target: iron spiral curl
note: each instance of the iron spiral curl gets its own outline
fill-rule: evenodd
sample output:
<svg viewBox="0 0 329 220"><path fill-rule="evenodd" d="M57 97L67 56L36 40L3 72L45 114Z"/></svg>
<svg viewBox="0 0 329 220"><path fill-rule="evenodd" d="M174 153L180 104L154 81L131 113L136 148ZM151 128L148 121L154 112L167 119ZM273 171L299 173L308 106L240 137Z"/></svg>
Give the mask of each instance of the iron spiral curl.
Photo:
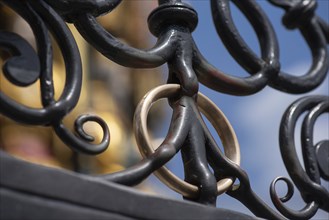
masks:
<svg viewBox="0 0 329 220"><path fill-rule="evenodd" d="M242 1L233 1L248 19L255 30L260 42L262 57L258 58L243 40L235 26L232 19L228 0L211 0L212 15L217 32L230 53L237 61L251 76L243 78L224 73L213 66L202 56L193 40L193 55L192 64L199 81L208 87L220 92L236 95L250 95L258 92L268 85L279 90L289 93L298 94L310 91L322 83L329 68L329 59L327 49L327 42L328 24L315 15L316 1L269 1L273 4L286 10L287 12L283 19L285 25L289 28L298 28L305 39L312 52L313 62L310 69L302 76L294 76L280 71L279 52L277 37L271 23L264 12L254 0ZM112 11L120 4L121 0L86 1L71 1L46 1L68 21L74 23L80 33L89 43L106 57L121 65L136 68L153 68L168 62L175 54L179 37L173 25L186 24L192 32L197 22L197 15L193 8L180 1L159 1L159 7L150 14L148 21L150 30L158 39L155 45L149 49L134 48L120 41L107 31L96 21L96 17ZM296 16L302 18L293 26ZM172 14L166 18L166 10ZM160 13L159 19L154 19L155 15Z"/></svg>
<svg viewBox="0 0 329 220"><path fill-rule="evenodd" d="M13 57L9 58L4 66L5 76L14 84L20 86L28 86L40 78L41 92L41 96L43 107L39 109L26 106L21 104L10 98L2 92L0 94L0 112L13 120L26 124L52 126L60 139L75 151L86 153L97 154L103 152L107 147L109 143L109 132L105 122L93 116L82 116L88 120L92 120L101 125L104 135L102 142L97 145L89 143L91 141L86 139L86 135L75 136L62 124L62 120L77 104L81 92L82 76L81 63L78 48L70 31L59 15L50 7L42 1L34 1L28 2L15 0L11 1L4 0L3 3L11 8L26 20L31 27L37 41L38 54L36 54L32 48L27 42L17 35L12 33L2 32L1 42L0 45L6 50L10 50ZM55 38L60 48L63 55L66 69L66 79L64 91L58 101L55 101L52 74L52 51L51 42L47 31L50 30Z"/></svg>
<svg viewBox="0 0 329 220"><path fill-rule="evenodd" d="M313 217L319 208L328 212L329 198L329 193L325 187L321 185L321 181L320 176L324 180L328 180L328 163L329 141L325 140L315 144L313 142L313 133L316 120L320 115L329 111L329 96L314 95L304 97L297 100L288 107L282 118L280 128L280 135L279 135L281 155L284 163L292 181L285 177L278 177L273 180L270 186L270 195L273 203L277 209L283 216L273 210L269 207L253 192L247 174L239 167L235 167L236 171L230 173L235 173L236 177L240 180L240 185L227 192L227 194L240 201L257 216L269 219L284 219L284 217L291 219L309 219ZM297 155L295 144L295 127L298 119L304 112L308 112L303 121L301 134L302 140L302 148L305 170L302 168ZM294 193L294 184L295 184L306 204L301 210L294 210L285 206L284 203L290 200ZM276 183L282 180L287 186L287 193L283 197L279 197L276 191Z"/></svg>
<svg viewBox="0 0 329 220"><path fill-rule="evenodd" d="M300 210L296 211L289 208L284 205L285 202L289 201L292 197L294 193L294 188L293 184L288 178L282 177L277 177L277 178L273 180L270 186L270 193L271 199L276 208L280 211L281 215L282 214L289 219L309 219L315 215L319 207L319 204L313 201L305 205L305 207ZM286 183L288 188L287 194L283 197L279 198L276 191L276 183L280 181L282 181Z"/></svg>
<svg viewBox="0 0 329 220"><path fill-rule="evenodd" d="M319 86L327 75L329 67L328 48L328 24L315 15L316 0L304 0L290 1L268 0L273 4L284 9L286 13L283 18L284 25L289 29L298 28L312 51L312 64L308 72L300 77L281 72L277 37L270 21L255 0L232 1L246 17L253 27L260 42L261 57L257 56L246 44L233 23L228 0L210 0L213 19L217 33L232 56L250 75L246 77L236 77L218 70L204 58L191 34L197 25L198 19L197 12L189 5L179 0L158 0L159 6L149 15L148 22L150 31L158 40L151 49L135 48L117 39L97 22L97 17L112 11L120 4L122 0L1 0L1 2L13 9L29 23L35 35L38 49L37 55L20 37L9 33L0 32L0 45L10 51L15 57L8 60L5 66L5 76L15 85L26 86L40 79L43 109L35 109L24 106L7 97L4 93L0 93L0 113L14 120L26 124L52 126L59 137L74 150L89 154L96 154L105 150L109 142L109 130L104 121L97 116L83 115L76 120L75 127L77 135L72 134L62 123L63 118L75 107L79 99L82 81L81 62L77 46L65 22L73 23L79 32L92 46L109 59L123 66L137 68L154 68L166 63L169 67L168 86L178 84L174 94L169 95L160 90L156 97L167 97L173 110L172 119L168 133L163 143L153 152L141 152L144 157L140 162L126 170L93 178L119 183L125 185L136 185L155 171L160 169L181 150L185 171L185 181L197 188L197 193L193 195L182 193L185 199L191 200L210 205L215 205L217 193L216 183L224 179L239 180L241 185L232 187L225 192L241 202L257 216L270 219L298 219L311 218L319 208L329 212L329 200L328 191L321 185L320 178L328 179L327 163L321 156L321 152L328 152L328 141L319 142L314 148L312 136L315 119L323 112L328 110L328 98L323 96L312 96L301 99L292 104L283 117L280 130L280 145L281 153L289 174L307 204L303 210L295 211L285 207L283 203L289 200L293 194L292 181L280 176L271 183L270 192L274 204L282 215L272 209L253 192L247 173L237 163L233 162L221 152L204 122L198 107L198 96L199 82L216 91L232 95L243 96L254 94L269 86L284 92L294 94L306 93ZM55 102L52 75L52 50L48 30L52 33L60 48L64 58L66 70L66 81L64 90L59 100ZM308 141L302 143L305 171L301 167L295 150L294 137L294 128L298 117L305 111L309 112L303 124L302 136ZM92 145L93 138L83 131L83 124L89 121L94 121L102 127L104 135L100 144ZM288 187L288 194L280 199L274 187L278 181L284 181ZM147 144L138 127L136 137L143 146ZM26 69L25 60L34 64L32 69ZM13 70L12 66L14 61L20 68ZM24 78L18 69L25 69ZM202 114L211 115L206 109ZM15 37L15 43L7 39ZM221 137L222 129L218 129Z"/></svg>
<svg viewBox="0 0 329 220"><path fill-rule="evenodd" d="M316 119L322 114L329 111L329 96L321 96L307 96L299 99L290 105L282 117L280 128L280 148L282 157L287 170L294 183L299 190L304 200L308 205L305 211L310 213L315 212L318 207L328 212L329 210L329 193L325 187L321 185L321 177L326 180L328 179L328 159L323 159L324 157L319 155L318 149L321 148L321 152L325 155L329 153L328 144L328 140L322 141L318 144L313 144L313 132ZM304 112L307 112L302 125L301 140L305 171L302 167L298 159L294 138L296 124L298 119ZM275 183L279 180L284 180L289 185L289 181L285 178L280 178L275 180L274 180L271 186L271 196L273 201L277 208L290 216L298 216L292 211L284 207L282 203L278 202L275 190Z"/></svg>

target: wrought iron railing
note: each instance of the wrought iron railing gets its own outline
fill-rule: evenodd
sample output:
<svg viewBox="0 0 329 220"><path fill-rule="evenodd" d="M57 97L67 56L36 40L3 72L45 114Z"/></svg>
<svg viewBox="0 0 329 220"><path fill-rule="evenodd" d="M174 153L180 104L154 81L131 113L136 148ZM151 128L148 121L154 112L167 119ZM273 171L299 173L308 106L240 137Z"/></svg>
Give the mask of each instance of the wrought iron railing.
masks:
<svg viewBox="0 0 329 220"><path fill-rule="evenodd" d="M327 96L315 95L302 98L293 103L287 110L282 118L280 130L280 148L282 157L292 181L285 177L279 177L273 181L270 187L271 198L278 211L272 209L256 195L251 187L247 173L240 166L240 148L235 132L221 110L205 96L198 92L199 82L208 87L221 93L242 96L246 96L259 92L266 86L288 93L297 94L307 93L320 85L328 74L329 62L328 54L329 30L328 24L315 14L316 0L269 0L273 5L284 9L283 24L289 29L298 28L312 51L312 64L310 70L300 77L280 71L279 48L276 35L268 18L255 0L232 1L246 17L256 32L260 45L261 57L257 56L247 45L237 30L232 19L228 0L211 0L212 15L217 32L232 56L251 75L247 77L238 77L221 72L208 62L200 52L191 34L198 24L198 13L189 5L179 0L158 0L159 6L148 16L148 23L151 33L159 39L151 49L145 50L134 48L120 41L103 28L96 19L100 15L110 12L120 4L121 0L1 0L1 4L8 6L27 21L34 33L37 45L37 54L23 38L16 34L4 31L0 31L0 47L9 51L12 57L7 60L3 67L4 76L16 86L28 86L40 79L42 104L43 108L33 108L25 106L13 100L3 92L0 93L0 113L15 121L30 125L39 125L52 127L59 138L73 150L82 153L95 155L103 152L109 144L110 134L106 123L99 117L92 115L81 115L75 122L76 135L64 126L63 119L77 104L81 90L82 78L81 62L78 48L66 22L73 23L79 32L92 46L109 59L123 66L135 68L154 68L166 63L169 69L167 84L155 88L145 95L135 111L135 134L138 146L144 159L128 169L115 173L94 177L100 179L131 186L139 183L154 172L161 181L180 194L186 199L212 206L216 204L216 197L224 192L242 203L258 217L270 219L309 219L320 209L329 212L329 192L320 182L329 180L328 139L317 143L313 143L313 130L316 119L328 110L329 101ZM146 123L148 112L153 102L162 98L168 98L173 114L168 134L157 150L153 150ZM66 74L65 88L60 98L55 101L52 71L52 45L49 32L53 35L60 49L65 62ZM307 111L302 128L302 147L305 171L296 154L294 139L295 126L298 118ZM179 151L181 152L185 173L185 181L180 179L163 166ZM93 138L84 131L83 126L87 121L94 121L103 128L103 140L98 144L92 144ZM283 204L292 198L294 182L306 204L302 210L297 211L290 209ZM212 123L221 139L225 152L221 152L202 118L201 113ZM281 198L277 195L275 186L278 181L284 181L288 187L288 193ZM233 185L236 179L241 183Z"/></svg>

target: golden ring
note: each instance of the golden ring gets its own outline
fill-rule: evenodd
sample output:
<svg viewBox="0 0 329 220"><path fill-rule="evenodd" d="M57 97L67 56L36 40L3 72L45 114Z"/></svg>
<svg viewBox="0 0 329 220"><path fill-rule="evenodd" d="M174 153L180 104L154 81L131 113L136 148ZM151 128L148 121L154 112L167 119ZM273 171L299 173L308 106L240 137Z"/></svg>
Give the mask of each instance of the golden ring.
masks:
<svg viewBox="0 0 329 220"><path fill-rule="evenodd" d="M154 149L151 143L152 143L147 130L147 115L153 103L160 99L170 97L176 94L180 91L180 85L176 84L165 84L157 87L148 92L143 98L136 109L134 119L134 130L137 143L140 152L144 158L154 153ZM220 138L223 145L225 154L230 160L240 166L240 149L238 141L234 131L228 120L220 109L208 98L199 92L198 94L197 103L200 110L212 124ZM184 196L190 198L197 198L199 191L198 187L182 180L175 175L164 166L155 171L155 174L160 180L170 188ZM217 182L217 194L219 195L227 191L232 185L235 179L236 178L230 177L229 178L225 178Z"/></svg>

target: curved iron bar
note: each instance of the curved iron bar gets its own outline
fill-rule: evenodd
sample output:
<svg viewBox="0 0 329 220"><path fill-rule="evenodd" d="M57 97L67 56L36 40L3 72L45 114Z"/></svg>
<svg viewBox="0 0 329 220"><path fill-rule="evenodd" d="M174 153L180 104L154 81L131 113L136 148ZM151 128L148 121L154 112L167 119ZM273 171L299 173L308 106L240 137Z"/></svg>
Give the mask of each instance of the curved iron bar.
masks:
<svg viewBox="0 0 329 220"><path fill-rule="evenodd" d="M154 153L141 161L132 167L120 172L115 173L106 175L101 177L100 178L126 185L135 185L139 183L149 176L153 172L161 167L171 159L180 149L183 144L188 133L188 129L189 123L186 123L187 112L188 110L180 105L180 102L176 102L173 108L172 123L170 124L169 131L166 137L161 145L156 149Z"/></svg>
<svg viewBox="0 0 329 220"><path fill-rule="evenodd" d="M205 149L202 142L202 132L203 128L198 125L199 118L195 118L198 111L195 105L195 98L198 91L198 80L192 68L192 39L189 28L182 24L172 27L177 34L177 37L181 39L177 44L175 53L176 59L169 62L170 76L169 78L174 78L180 82L181 88L181 92L180 97L176 100L171 102L173 107L174 113L177 111L180 116L182 121L177 121L185 126L177 125L176 116L171 125L180 131L175 132L182 135L178 138L183 142L176 146L176 143L168 145L165 141L151 157L159 152L163 151L163 155L169 159L163 160L160 167L172 157L173 157L178 150L182 148L184 164L186 165L185 169L186 173L186 180L199 186L200 192L199 196L196 200L203 203L214 205L216 201L217 187L216 179L211 173L207 165ZM158 16L167 11L169 7L162 7L154 12L149 22L151 23L156 22L163 25L167 25L167 23L163 23ZM174 9L180 8L176 12L180 12L181 8L181 4L177 5L173 5ZM185 161L193 155L193 160ZM173 134L169 133L169 137L173 138ZM186 14L191 12L188 8ZM113 174L116 175L125 176L120 174ZM145 159L140 163L144 163ZM139 170L138 166L135 170ZM107 178L114 178L110 176ZM153 32L156 33L155 29ZM182 134L183 131L185 135ZM201 145L200 147L197 143Z"/></svg>
<svg viewBox="0 0 329 220"><path fill-rule="evenodd" d="M167 62L174 49L174 44L177 40L174 30L169 30L159 38L155 46L151 49L145 50L134 48L122 42L113 36L107 31L97 22L95 17L108 12L114 10L116 6L120 4L121 0L105 1L109 3L104 7L97 2L104 2L102 1L94 2L91 4L89 3L93 1L87 1L81 5L81 1L68 1L64 3L56 2L50 0L46 2L49 4L62 14L69 14L70 18L66 20L73 22L80 33L92 46L105 56L118 64L129 67L140 68L150 68L159 66ZM69 9L72 8L81 8L82 6L83 10Z"/></svg>
<svg viewBox="0 0 329 220"><path fill-rule="evenodd" d="M62 24L61 24L56 26L61 27L56 31L60 33L56 36L58 37L62 36L67 37L68 41L59 41L60 48L62 48L65 55L66 67L71 74L67 74L65 90L56 106L46 106L50 109L33 109L26 106L21 106L16 102L7 98L2 92L1 94L1 98L3 105L1 108L2 113L10 116L9 112L16 112L10 117L15 117L14 120L30 124L50 124L52 120L57 120L53 117L60 117L70 111L76 104L79 98L79 87L81 87L81 64L75 43L72 36L68 32ZM40 78L45 75L49 81L40 81L41 83L48 85L49 89L41 89L43 96L48 97L49 100L53 100L53 92L47 92L53 90L52 73L52 52L50 40L48 34L47 28L44 22L31 6L27 3L19 1L11 1L3 0L4 3L12 8L30 24L34 34L35 34L41 66ZM26 118L26 114L30 116ZM51 26L50 26L50 28L56 28Z"/></svg>
<svg viewBox="0 0 329 220"><path fill-rule="evenodd" d="M316 7L317 2L313 0L311 1L307 1L303 0L295 1L289 0L285 1L277 0L269 0L270 3L276 6L283 8L286 12L288 14L284 15L282 22L289 29L293 29L304 24L300 24L306 19L313 19L313 15L317 21L322 29L323 35L326 39L327 43L329 43L329 28L328 23L318 16L314 15L314 7ZM306 17L302 16L306 15Z"/></svg>
<svg viewBox="0 0 329 220"><path fill-rule="evenodd" d="M79 136L75 136L62 124L62 120L75 106L79 98L81 87L81 63L77 46L63 19L74 24L84 38L105 56L121 65L137 68L153 68L168 62L169 70L168 83L180 83L181 89L179 96L169 98L169 102L173 109L173 115L168 134L164 141L156 151L142 160L134 166L123 171L103 176L93 177L126 185L135 185L139 183L170 160L178 151L182 150L186 181L196 185L199 189L199 197L184 196L188 199L211 205L215 205L216 195L216 181L229 177L239 179L240 184L226 193L240 201L257 216L272 219L280 219L284 217L270 208L253 192L246 172L239 166L228 159L219 149L203 120L196 105L198 81L215 90L233 95L248 95L258 92L267 85L289 93L304 93L318 86L327 74L329 64L326 45L328 41L328 25L314 14L315 1L287 1L269 0L274 4L283 8L287 11L283 19L285 25L289 28L298 27L312 51L313 63L307 74L301 77L296 77L280 72L278 45L275 33L267 17L255 1L233 1L244 14L252 25L259 39L262 57L258 58L244 42L233 23L230 13L228 0L211 0L213 18L217 31L230 53L251 76L244 78L230 76L219 71L206 61L198 49L191 35L197 24L198 18L195 10L179 0L159 0L159 7L152 12L148 19L149 30L159 39L151 49L146 50L134 48L116 39L96 21L96 17L114 10L122 0L68 0L64 1L36 0L21 1L15 0L1 0L7 5L12 8L29 23L37 39L39 62L36 60L34 70L27 81L22 80L10 71L4 74L16 85L25 86L31 84L39 77L41 86L43 109L35 109L24 106L8 98L4 93L0 93L0 112L17 121L34 125L51 125L61 139L75 150L91 154L98 153L106 149L109 141L109 131L104 121L95 116L84 115L76 120L76 130ZM293 195L292 184L288 179L280 177L271 183L271 196L276 207L285 217L298 219L311 218L319 207L329 212L328 193L320 184L320 176L327 177L324 161L314 157L319 157L317 152L328 151L327 142L320 142L313 150L312 131L315 120L329 105L323 96L315 96L310 99L306 98L297 101L287 110L282 121L280 132L280 145L282 156L291 177L307 204L301 211L293 211L282 205ZM48 34L48 29L52 32L63 54L67 73L65 88L59 100L55 101L53 97L52 64L51 45ZM301 167L295 151L293 131L297 118L301 113L310 109L315 104L320 106L309 112L303 126L303 135L309 137L308 142L302 145L306 172ZM85 133L82 125L88 121L98 122L105 133L102 142L97 145L89 144L94 138ZM280 179L288 184L288 194L282 198L277 197L275 185ZM17 45L11 48L12 55L21 55ZM2 38L0 44L8 49L12 45ZM23 50L27 53L33 54L30 49ZM17 38L21 45L25 45L21 39ZM209 170L208 163L213 170L214 174ZM40 72L37 66L40 61ZM30 59L35 59L34 53Z"/></svg>
<svg viewBox="0 0 329 220"><path fill-rule="evenodd" d="M134 121L135 133L137 144L143 157L146 157L154 152L154 148L150 137L147 130L147 115L153 103L162 98L171 98L179 93L181 89L179 84L167 84L165 85L159 86L153 89L145 95L136 110ZM217 133L221 138L226 156L231 160L239 165L240 163L240 152L239 144L233 129L229 122L217 106L202 94L198 92L197 103L202 113L205 115L214 127ZM171 172L164 166L155 172L155 175L170 188L186 197L193 198L198 198L199 190L196 186L183 181ZM234 181L234 178L225 178L217 182L217 195L221 194L229 189ZM194 111L199 121L202 122L202 119L198 111ZM205 133L208 129L204 129ZM195 124L199 124L197 121Z"/></svg>
<svg viewBox="0 0 329 220"><path fill-rule="evenodd" d="M276 208L285 216L290 219L308 219L315 215L319 207L320 208L328 212L329 198L329 192L321 185L319 167L318 163L321 163L321 167L328 167L328 161L326 160L317 161L316 151L313 145L313 130L316 119L323 113L329 111L329 97L323 96L308 96L295 101L286 111L282 119L280 129L280 144L281 154L287 170L300 192L305 202L307 203L304 208L298 211L293 210L285 206L284 203L290 200L293 195L294 191L293 183L288 179L284 177L279 177L272 181L270 188L270 192L271 198ZM294 132L297 121L300 115L307 111L309 111L303 122L302 129L302 146L304 162L306 173L299 162L295 148L294 139ZM284 197L280 198L277 194L275 186L278 181L284 181L288 187L288 192ZM325 149L324 153L328 151L328 146L324 146Z"/></svg>
<svg viewBox="0 0 329 220"><path fill-rule="evenodd" d="M324 167L327 165L325 160L323 161L318 160L315 147L313 140L314 125L316 121L317 118L322 114L329 111L329 100L327 100L327 102L320 103L319 105L314 107L308 114L303 121L301 137L302 141L302 147L304 166L306 169L306 171L311 180L319 184L320 184L320 176L325 179L329 178L324 175L320 175L320 171L318 165L320 162L321 166L319 167ZM322 145L318 146L321 147Z"/></svg>
<svg viewBox="0 0 329 220"><path fill-rule="evenodd" d="M14 1L3 0L4 3L13 9L29 23L35 35L38 49L40 64L40 78L42 102L44 108L38 109L28 107L20 104L6 96L2 91L0 94L0 112L13 120L32 125L51 125L54 129L60 139L74 150L87 153L95 154L103 152L107 148L109 141L109 132L105 122L96 121L103 127L104 137L100 144L91 144L86 141L75 136L65 128L61 121L76 105L79 99L82 81L80 56L74 40L66 25L55 11L54 11L42 1L34 2L31 3L13 0ZM54 101L54 93L52 77L52 50L47 28L51 30L62 52L67 72L64 91L58 101Z"/></svg>
<svg viewBox="0 0 329 220"><path fill-rule="evenodd" d="M120 4L122 0L73 0L57 1L45 0L49 5L53 7L56 11L60 13L62 17L66 17L64 18L69 21L72 17L78 14L85 13L89 13L96 17L101 15L107 13L112 10L118 5Z"/></svg>
<svg viewBox="0 0 329 220"><path fill-rule="evenodd" d="M314 0L304 0L296 1L290 0L286 1L270 0L270 2L286 10L286 12L282 19L282 21L286 28L291 29L298 28L306 41L312 53L312 64L307 73L302 76L294 76L283 72L279 72L278 76L271 81L270 86L279 90L290 93L304 93L312 90L321 84L328 73L329 67L329 58L327 48L327 43L329 43L326 38L328 38L328 24L325 28L325 23L315 16L315 10L318 3Z"/></svg>
<svg viewBox="0 0 329 220"><path fill-rule="evenodd" d="M216 143L211 135L208 135L207 139L208 143L207 148L207 155L209 163L214 171L214 173L217 179L218 180L222 179L227 176L232 176L237 178L241 182L237 185L233 185L232 190L225 192L230 196L238 200L245 206L254 214L258 217L269 219L283 219L285 218L271 208L260 198L256 194L252 189L250 183L249 178L246 172L239 166L228 159L222 155L221 151L216 147Z"/></svg>
<svg viewBox="0 0 329 220"><path fill-rule="evenodd" d="M195 68L201 82L207 86L218 91L238 95L249 95L257 92L264 88L270 79L276 77L280 67L278 60L278 45L275 33L270 22L267 17L255 1L233 1L245 15L252 25L259 39L262 55L262 59L258 58L251 50L244 41L237 30L232 19L228 0L222 0L220 1L212 0L211 5L213 18L216 29L224 44L228 50L241 66L245 68L252 76L243 78L226 75L217 70L203 58L201 54L197 50L196 63Z"/></svg>
<svg viewBox="0 0 329 220"><path fill-rule="evenodd" d="M14 1L2 1L10 7L24 19L29 23L35 36L38 50L39 54L45 55L38 58L38 64L40 61L41 70L45 71L45 75L51 75L47 71L51 71L52 65L48 66L45 64L52 64L47 61L52 60L52 56L50 40L47 33L47 29L44 23L40 17L25 3ZM6 115L16 121L32 124L49 124L50 120L49 113L47 115L45 110L39 109L33 109L26 106L23 106L8 97L2 92L0 94L1 103L1 107L0 109L1 113ZM43 72L39 72L41 78ZM27 114L30 117L26 117ZM39 26L35 24L40 24Z"/></svg>
<svg viewBox="0 0 329 220"><path fill-rule="evenodd" d="M300 192L305 202L315 201L319 204L321 208L329 212L329 193L324 187L320 185L320 180L319 178L320 174L317 163L316 164L317 159L312 149L313 147L313 135L312 133L315 120L323 111L328 111L329 98L326 96L309 96L300 99L293 103L286 111L282 119L280 129L280 148L283 161L290 176ZM304 161L306 173L299 162L295 148L294 137L294 132L297 120L302 113L308 111L310 112L306 117L303 124L302 141ZM323 161L320 163L326 163L329 161Z"/></svg>
<svg viewBox="0 0 329 220"><path fill-rule="evenodd" d="M319 204L314 201L312 201L306 204L305 207L300 210L296 211L289 208L284 205L283 203L289 201L293 195L294 193L293 183L288 179L284 177L279 177L272 181L272 182L270 186L270 193L272 201L276 208L285 216L289 219L308 219L314 216L319 208ZM286 183L288 187L288 191L286 195L284 197L280 198L278 196L275 188L276 184L280 180L285 182Z"/></svg>
<svg viewBox="0 0 329 220"><path fill-rule="evenodd" d="M320 17L317 16L316 19L317 19L320 26L322 30L324 35L326 37L327 45L329 42L329 26L327 22Z"/></svg>
<svg viewBox="0 0 329 220"><path fill-rule="evenodd" d="M249 178L246 172L239 166L224 156L217 146L216 142L210 134L211 133L206 133L207 147L207 158L209 163L213 170L217 180L219 180L229 176L230 177L234 177L238 179L240 183L238 185L234 185L231 190L225 192L230 196L238 200L250 210L254 214L259 217L267 219L283 219L284 217L282 216L267 205L262 199L258 197L252 189L250 183ZM207 129L206 125L204 123L203 126Z"/></svg>
<svg viewBox="0 0 329 220"><path fill-rule="evenodd" d="M291 2L283 3L275 0L270 2L289 11L284 18L289 27L298 26L311 49L313 57L313 63L309 71L302 78L280 72L278 49L278 44L275 33L269 20L257 3L253 0L243 1L233 1L246 16L252 25L260 41L262 56L261 60L252 52L239 34L230 16L229 0L211 0L212 12L216 29L222 40L229 51L242 67L246 69L252 76L243 78L231 76L223 73L215 68L202 56L194 44L194 50L193 65L200 81L207 86L217 91L237 95L248 95L258 92L268 84L277 89L290 93L302 93L312 90L323 81L329 68L325 36L328 31L326 24L313 14L316 5L313 0L304 4L302 0L296 4ZM159 66L169 61L174 55L179 38L171 24L186 24L192 33L197 23L197 16L195 10L180 1L159 1L159 7L151 13L148 20L150 31L159 39L152 49L144 50L135 48L123 43L114 37L108 32L96 21L95 17L113 10L120 4L121 0L101 0L93 2L89 1L84 2L71 0L63 2L46 1L62 14L67 21L74 23L81 34L88 42L105 56L123 66L138 68L150 68ZM301 19L300 25L293 24L294 14L307 19Z"/></svg>

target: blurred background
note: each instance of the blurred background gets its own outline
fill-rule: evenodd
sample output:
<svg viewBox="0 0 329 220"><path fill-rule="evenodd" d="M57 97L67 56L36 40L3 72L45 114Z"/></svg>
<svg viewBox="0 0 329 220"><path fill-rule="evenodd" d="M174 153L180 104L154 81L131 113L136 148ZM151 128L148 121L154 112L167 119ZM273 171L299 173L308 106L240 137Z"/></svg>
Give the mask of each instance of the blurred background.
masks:
<svg viewBox="0 0 329 220"><path fill-rule="evenodd" d="M51 128L20 125L0 115L0 148L16 156L29 161L49 166L73 170L84 173L108 173L117 171L136 163L140 158L132 132L134 109L142 97L151 89L166 82L168 71L166 65L155 69L129 69L113 63L93 49L82 39L73 26L69 25L78 44L83 61L84 83L79 104L65 119L65 124L69 127L73 127L73 123L79 114L94 113L106 120L111 132L111 141L109 149L99 156L74 155L54 134ZM245 97L237 97L216 92L200 85L200 91L211 99L224 113L234 128L240 144L241 152L241 167L247 171L254 191L268 204L273 207L270 197L269 188L271 181L278 176L288 176L281 158L278 140L278 133L281 118L286 108L294 101L300 97L311 94L329 95L328 75L323 84L312 92L301 95L291 95L267 87L257 94ZM149 0L127 0L122 3L112 12L97 19L101 24L116 37L128 44L138 48L150 48L156 40L148 31L147 22L148 15L157 5L157 1ZM199 23L193 34L196 43L203 55L212 64L225 73L238 76L248 75L227 52L216 32L211 15L209 0L191 0L186 2L190 3L198 13ZM283 71L296 75L303 75L311 65L312 59L310 51L298 30L286 30L280 21L284 11L271 5L265 0L257 0L271 21L278 37L280 49L280 60ZM166 101L161 101L152 107L149 117L149 129L154 138L155 146L162 141L167 132L171 116L171 110ZM25 88L19 88L12 85L0 73L0 90L19 102L32 107L41 107L39 83ZM6 7L0 6L0 29L17 32L35 47L35 40L29 26L17 14ZM255 53L261 55L257 37L249 23L235 5L231 4L232 16L238 29L245 40ZM181 200L180 195L170 190L152 175L148 180L137 187L149 193ZM58 99L64 86L65 70L62 57L54 41L54 71L55 93ZM329 114L323 114L316 123L314 143L329 138ZM251 214L242 204L226 195L218 197L217 206ZM179 154L166 166L180 177L184 178L182 161ZM329 23L329 0L318 0L317 14ZM94 123L88 123L85 129L99 141L102 137L101 129ZM297 190L288 206L294 209L301 209L304 205ZM300 120L296 132L296 146L302 162L300 143ZM328 213L319 211L313 219L328 219ZM278 183L278 191L284 195L287 186ZM217 142L221 143L211 124L207 122L210 129ZM0 66L5 60L5 52L0 51ZM324 185L329 189L328 182L324 181Z"/></svg>

